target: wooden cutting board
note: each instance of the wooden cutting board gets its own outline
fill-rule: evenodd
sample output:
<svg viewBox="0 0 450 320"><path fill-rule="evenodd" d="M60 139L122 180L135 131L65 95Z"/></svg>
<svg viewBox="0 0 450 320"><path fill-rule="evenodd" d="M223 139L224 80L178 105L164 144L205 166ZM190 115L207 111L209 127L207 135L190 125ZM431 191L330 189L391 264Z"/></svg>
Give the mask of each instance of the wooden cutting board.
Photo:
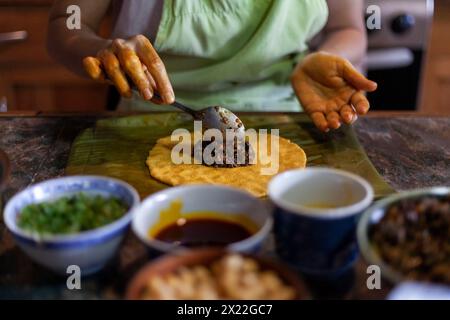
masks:
<svg viewBox="0 0 450 320"><path fill-rule="evenodd" d="M149 151L159 138L170 135L176 128L186 128L192 130L193 124L191 117L181 113L161 113L99 120L94 127L83 131L74 141L66 170L66 175L101 175L113 177L126 181L135 187L142 198L162 189L169 187L151 177L145 163ZM307 167L324 166L342 169L359 175L368 180L372 185L378 198L395 192L382 178L371 163L364 150L359 143L352 128L346 125L334 132L325 135L317 130L305 114L284 115L262 114L260 115L246 115L240 116L247 128L264 129L280 129L280 136L290 139L303 148L307 155Z"/></svg>

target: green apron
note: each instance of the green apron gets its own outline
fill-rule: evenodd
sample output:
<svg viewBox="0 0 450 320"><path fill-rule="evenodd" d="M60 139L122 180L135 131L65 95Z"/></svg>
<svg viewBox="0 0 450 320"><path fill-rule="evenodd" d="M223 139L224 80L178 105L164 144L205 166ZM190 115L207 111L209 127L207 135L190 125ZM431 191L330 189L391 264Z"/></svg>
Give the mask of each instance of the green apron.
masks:
<svg viewBox="0 0 450 320"><path fill-rule="evenodd" d="M213 105L222 105L234 111L300 111L301 108L290 84L289 77L295 65L308 50L307 42L323 28L328 18L328 9L326 0L165 0L162 16L154 46L166 66L177 100L197 108ZM167 110L171 107L157 105L144 101L135 92L132 99L122 99L120 108L136 110Z"/></svg>

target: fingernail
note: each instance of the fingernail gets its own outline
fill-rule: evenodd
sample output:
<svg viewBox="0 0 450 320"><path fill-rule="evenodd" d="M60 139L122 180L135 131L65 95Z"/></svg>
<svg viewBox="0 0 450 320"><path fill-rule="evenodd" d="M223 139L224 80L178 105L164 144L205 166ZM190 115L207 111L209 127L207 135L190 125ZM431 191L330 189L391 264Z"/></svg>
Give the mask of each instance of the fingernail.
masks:
<svg viewBox="0 0 450 320"><path fill-rule="evenodd" d="M174 97L173 93L164 93L163 98L164 102L169 103L173 103L174 99Z"/></svg>
<svg viewBox="0 0 450 320"><path fill-rule="evenodd" d="M373 81L372 80L373 86L373 88L376 89L378 88L378 83Z"/></svg>
<svg viewBox="0 0 450 320"><path fill-rule="evenodd" d="M151 100L153 96L153 95L152 91L148 88L147 88L143 90L143 95L145 100Z"/></svg>

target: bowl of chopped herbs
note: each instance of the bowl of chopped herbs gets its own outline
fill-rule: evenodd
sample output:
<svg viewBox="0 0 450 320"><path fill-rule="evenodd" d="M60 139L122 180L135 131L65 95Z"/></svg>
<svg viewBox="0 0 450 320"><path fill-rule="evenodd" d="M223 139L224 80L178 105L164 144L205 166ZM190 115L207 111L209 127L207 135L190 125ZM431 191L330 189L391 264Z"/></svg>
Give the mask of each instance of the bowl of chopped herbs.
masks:
<svg viewBox="0 0 450 320"><path fill-rule="evenodd" d="M19 247L36 262L60 274L66 274L69 267L78 267L82 275L88 275L100 270L110 261L119 247L122 240L130 225L132 209L139 204L139 196L135 189L127 183L107 177L93 176L71 176L46 181L33 185L15 195L7 204L4 211L4 221Z"/></svg>

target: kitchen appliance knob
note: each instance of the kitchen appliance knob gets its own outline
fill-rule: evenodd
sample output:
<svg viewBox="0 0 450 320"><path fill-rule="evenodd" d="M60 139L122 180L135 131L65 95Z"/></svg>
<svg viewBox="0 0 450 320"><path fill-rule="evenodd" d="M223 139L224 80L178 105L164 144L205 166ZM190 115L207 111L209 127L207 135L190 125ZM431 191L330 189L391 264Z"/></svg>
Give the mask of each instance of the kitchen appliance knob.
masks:
<svg viewBox="0 0 450 320"><path fill-rule="evenodd" d="M401 14L392 20L392 22L391 27L393 32L399 34L403 34L410 30L415 26L416 22L415 18L413 15L409 14Z"/></svg>

